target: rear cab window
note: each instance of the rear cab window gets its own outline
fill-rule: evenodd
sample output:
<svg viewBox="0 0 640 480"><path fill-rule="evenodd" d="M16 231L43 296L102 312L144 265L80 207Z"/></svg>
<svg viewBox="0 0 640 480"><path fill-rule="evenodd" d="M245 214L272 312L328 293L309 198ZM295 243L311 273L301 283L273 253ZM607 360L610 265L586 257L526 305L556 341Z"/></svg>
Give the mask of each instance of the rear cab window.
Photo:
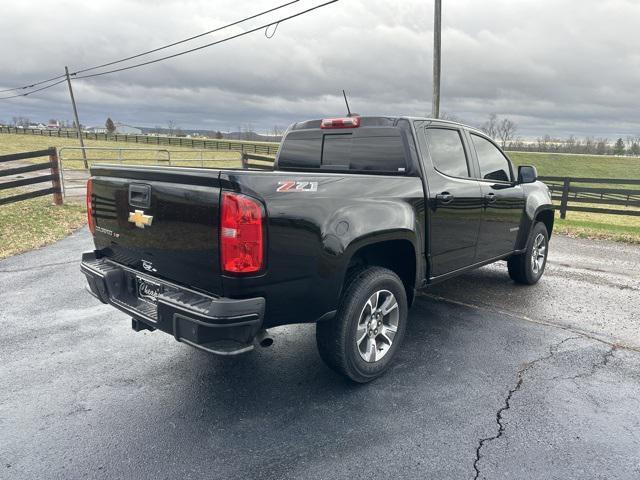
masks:
<svg viewBox="0 0 640 480"><path fill-rule="evenodd" d="M462 178L466 178L470 177L470 171L460 132L457 129L429 127L425 131L429 153L435 168L439 172L448 176Z"/></svg>
<svg viewBox="0 0 640 480"><path fill-rule="evenodd" d="M290 170L318 170L339 172L343 171L405 175L413 172L411 156L408 152L409 145L406 131L396 126L362 126L358 128L333 129L329 130L315 129L293 130L288 133L283 142L277 160L277 169Z"/></svg>

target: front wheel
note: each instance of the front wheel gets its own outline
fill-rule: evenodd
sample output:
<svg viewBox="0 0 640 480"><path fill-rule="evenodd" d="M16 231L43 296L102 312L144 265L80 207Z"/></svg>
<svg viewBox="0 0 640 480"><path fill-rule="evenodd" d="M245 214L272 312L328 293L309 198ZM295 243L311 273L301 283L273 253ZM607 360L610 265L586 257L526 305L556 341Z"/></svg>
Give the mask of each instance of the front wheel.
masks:
<svg viewBox="0 0 640 480"><path fill-rule="evenodd" d="M546 227L543 222L538 222L534 225L530 241L524 254L509 256L508 263L508 267L509 275L515 282L528 285L532 285L538 282L545 270L548 252L549 241Z"/></svg>
<svg viewBox="0 0 640 480"><path fill-rule="evenodd" d="M319 322L316 326L316 336L319 353L328 366L356 382L363 383L370 381L381 375L387 369L402 341L406 327L408 305L404 285L398 276L392 271L379 267L370 267L361 271L351 278L344 291L337 314L332 320Z"/></svg>

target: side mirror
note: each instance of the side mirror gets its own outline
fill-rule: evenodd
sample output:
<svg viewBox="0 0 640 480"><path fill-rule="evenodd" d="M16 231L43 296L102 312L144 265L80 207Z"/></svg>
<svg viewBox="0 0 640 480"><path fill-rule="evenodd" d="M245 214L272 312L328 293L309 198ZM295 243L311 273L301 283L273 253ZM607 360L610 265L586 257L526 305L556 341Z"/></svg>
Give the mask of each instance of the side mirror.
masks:
<svg viewBox="0 0 640 480"><path fill-rule="evenodd" d="M518 171L518 184L534 183L537 179L538 176L536 166L519 166Z"/></svg>

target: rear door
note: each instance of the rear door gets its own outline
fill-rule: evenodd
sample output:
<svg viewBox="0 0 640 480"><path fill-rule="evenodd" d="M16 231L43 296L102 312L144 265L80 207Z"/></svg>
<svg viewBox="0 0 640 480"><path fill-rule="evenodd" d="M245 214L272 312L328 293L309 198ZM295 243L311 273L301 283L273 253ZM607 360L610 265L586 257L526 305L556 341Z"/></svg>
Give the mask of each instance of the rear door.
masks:
<svg viewBox="0 0 640 480"><path fill-rule="evenodd" d="M475 252L482 214L482 202L480 184L473 176L472 159L463 142L462 131L456 127L428 126L422 130L422 139L425 143L428 155L422 157L428 181L430 220L428 235L429 240L431 276L434 277L446 274L473 264L475 260Z"/></svg>
<svg viewBox="0 0 640 480"><path fill-rule="evenodd" d="M219 258L219 206L220 196L219 171L181 168L96 166L92 168L93 180L93 201L96 225L94 240L97 248L103 256L136 270L211 293L219 293L221 289Z"/></svg>
<svg viewBox="0 0 640 480"><path fill-rule="evenodd" d="M478 239L478 246L476 258L478 262L498 257L509 253L514 250L524 209L524 192L520 185L516 184L512 164L496 145L486 137L468 131L468 136L477 165L478 177L484 201L482 222Z"/></svg>

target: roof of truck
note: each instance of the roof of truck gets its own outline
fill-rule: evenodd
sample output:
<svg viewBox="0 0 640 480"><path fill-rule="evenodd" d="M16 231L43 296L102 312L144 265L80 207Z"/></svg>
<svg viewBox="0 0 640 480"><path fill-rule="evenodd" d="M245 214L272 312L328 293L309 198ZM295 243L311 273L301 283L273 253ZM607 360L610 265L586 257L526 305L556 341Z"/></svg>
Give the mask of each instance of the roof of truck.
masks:
<svg viewBox="0 0 640 480"><path fill-rule="evenodd" d="M355 114L353 116L357 116L361 118L362 126L393 126L397 120L402 119L413 121L423 121L460 126L473 131L483 134L478 128L455 121L433 118L428 117L406 116L362 116ZM319 128L323 119L314 119L295 123L291 125L290 130L297 130Z"/></svg>

